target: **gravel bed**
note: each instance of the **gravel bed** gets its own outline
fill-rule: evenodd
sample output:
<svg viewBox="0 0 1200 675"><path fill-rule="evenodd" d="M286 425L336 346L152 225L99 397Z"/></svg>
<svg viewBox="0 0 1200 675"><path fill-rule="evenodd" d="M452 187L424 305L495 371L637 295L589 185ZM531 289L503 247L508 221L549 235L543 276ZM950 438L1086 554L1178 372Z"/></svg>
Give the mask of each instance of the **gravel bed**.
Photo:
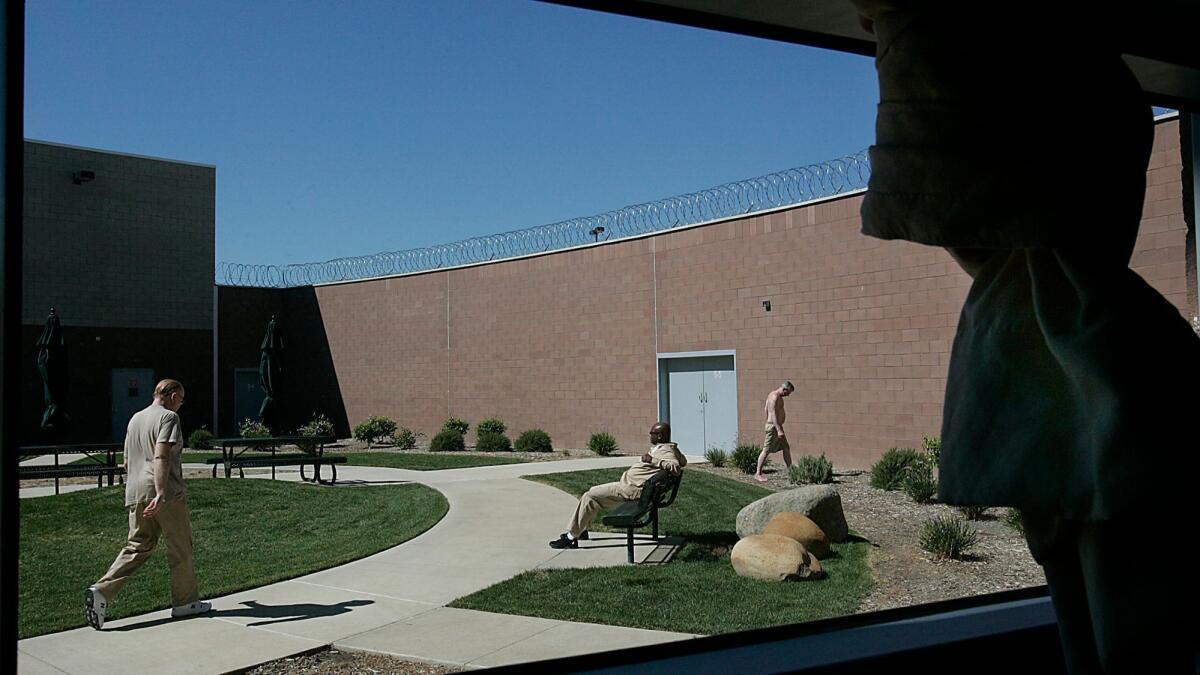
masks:
<svg viewBox="0 0 1200 675"><path fill-rule="evenodd" d="M244 672L251 675L437 675L460 672L457 668L397 658L386 655L364 652L345 652L328 648L314 653L269 662Z"/></svg>

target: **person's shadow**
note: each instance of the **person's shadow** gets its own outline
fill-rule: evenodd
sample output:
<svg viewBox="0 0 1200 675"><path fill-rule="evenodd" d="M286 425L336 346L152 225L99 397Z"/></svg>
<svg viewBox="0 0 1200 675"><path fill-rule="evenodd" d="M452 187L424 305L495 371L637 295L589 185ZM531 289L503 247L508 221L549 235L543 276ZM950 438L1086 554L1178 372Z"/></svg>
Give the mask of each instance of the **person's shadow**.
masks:
<svg viewBox="0 0 1200 675"><path fill-rule="evenodd" d="M373 600L358 599L327 605L312 603L300 603L280 605L266 605L253 600L243 601L244 608L218 610L197 616L222 618L233 617L256 617L270 620L251 622L246 626L254 627L315 618L336 616L350 612L355 607L374 604ZM115 631L128 631L147 628L178 620L171 618L163 618L114 628Z"/></svg>

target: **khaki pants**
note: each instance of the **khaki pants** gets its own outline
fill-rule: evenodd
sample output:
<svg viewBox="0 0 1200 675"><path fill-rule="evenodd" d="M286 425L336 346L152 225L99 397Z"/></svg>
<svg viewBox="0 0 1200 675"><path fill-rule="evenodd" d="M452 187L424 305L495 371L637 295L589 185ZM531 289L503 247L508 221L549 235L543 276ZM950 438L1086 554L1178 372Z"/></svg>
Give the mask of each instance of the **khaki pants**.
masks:
<svg viewBox="0 0 1200 675"><path fill-rule="evenodd" d="M778 430L774 424L765 424L765 435L762 448L769 454L773 454L782 450L790 450L790 445L786 438L781 438L778 434Z"/></svg>
<svg viewBox="0 0 1200 675"><path fill-rule="evenodd" d="M145 504L129 507L129 540L105 575L93 585L110 602L120 591L134 573L144 564L155 548L161 535L166 540L166 553L170 573L171 603L174 608L198 601L198 587L193 566L193 546L189 512L185 498L180 498L161 503L154 518L145 518L142 514Z"/></svg>
<svg viewBox="0 0 1200 675"><path fill-rule="evenodd" d="M578 537L583 531L588 529L597 513L602 509L618 505L627 501L637 501L641 495L641 488L629 486L619 482L613 482L595 486L591 488L581 497L575 513L570 522L568 530L573 537Z"/></svg>

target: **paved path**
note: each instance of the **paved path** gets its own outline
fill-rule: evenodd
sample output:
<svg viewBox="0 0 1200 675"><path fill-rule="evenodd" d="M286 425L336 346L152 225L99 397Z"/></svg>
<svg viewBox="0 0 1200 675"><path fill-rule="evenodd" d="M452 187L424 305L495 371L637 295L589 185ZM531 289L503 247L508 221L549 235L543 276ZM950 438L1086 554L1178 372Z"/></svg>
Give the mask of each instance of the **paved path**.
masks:
<svg viewBox="0 0 1200 675"><path fill-rule="evenodd" d="M624 536L600 533L578 550L554 551L546 543L562 531L577 500L557 489L518 478L523 475L630 465L633 457L612 457L424 472L406 470L347 466L339 470L339 486L419 482L441 491L451 504L448 513L435 527L410 541L370 557L299 578L215 599L213 614L174 622L165 611L108 622L102 632L84 628L19 641L20 673L215 673L244 668L328 644L468 667L485 667L684 639L692 635L506 615L444 607L452 600L534 568L625 565ZM655 546L646 540L636 548L640 559L650 554ZM279 472L280 479L299 480L298 472ZM22 496L33 496L36 489L22 490Z"/></svg>

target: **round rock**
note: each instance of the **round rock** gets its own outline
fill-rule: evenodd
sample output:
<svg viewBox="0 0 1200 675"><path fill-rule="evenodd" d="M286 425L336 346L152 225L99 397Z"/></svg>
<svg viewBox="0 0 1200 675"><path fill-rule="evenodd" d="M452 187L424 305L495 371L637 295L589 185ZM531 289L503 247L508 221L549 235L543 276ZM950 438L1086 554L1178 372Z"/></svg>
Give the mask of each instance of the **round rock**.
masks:
<svg viewBox="0 0 1200 675"><path fill-rule="evenodd" d="M779 535L750 535L738 541L731 553L731 561L736 573L741 576L766 581L778 581L819 578L824 574L816 557L807 551L795 540Z"/></svg>
<svg viewBox="0 0 1200 675"><path fill-rule="evenodd" d="M736 519L736 532L740 538L762 533L772 518L779 512L796 512L811 518L832 542L845 541L849 534L839 494L831 485L810 485L783 491L767 496L748 505L741 510Z"/></svg>
<svg viewBox="0 0 1200 675"><path fill-rule="evenodd" d="M808 551L818 558L824 558L830 554L830 544L826 535L823 531L814 521L800 513L786 511L778 513L772 517L763 531L764 535L774 534L787 537L798 542Z"/></svg>

